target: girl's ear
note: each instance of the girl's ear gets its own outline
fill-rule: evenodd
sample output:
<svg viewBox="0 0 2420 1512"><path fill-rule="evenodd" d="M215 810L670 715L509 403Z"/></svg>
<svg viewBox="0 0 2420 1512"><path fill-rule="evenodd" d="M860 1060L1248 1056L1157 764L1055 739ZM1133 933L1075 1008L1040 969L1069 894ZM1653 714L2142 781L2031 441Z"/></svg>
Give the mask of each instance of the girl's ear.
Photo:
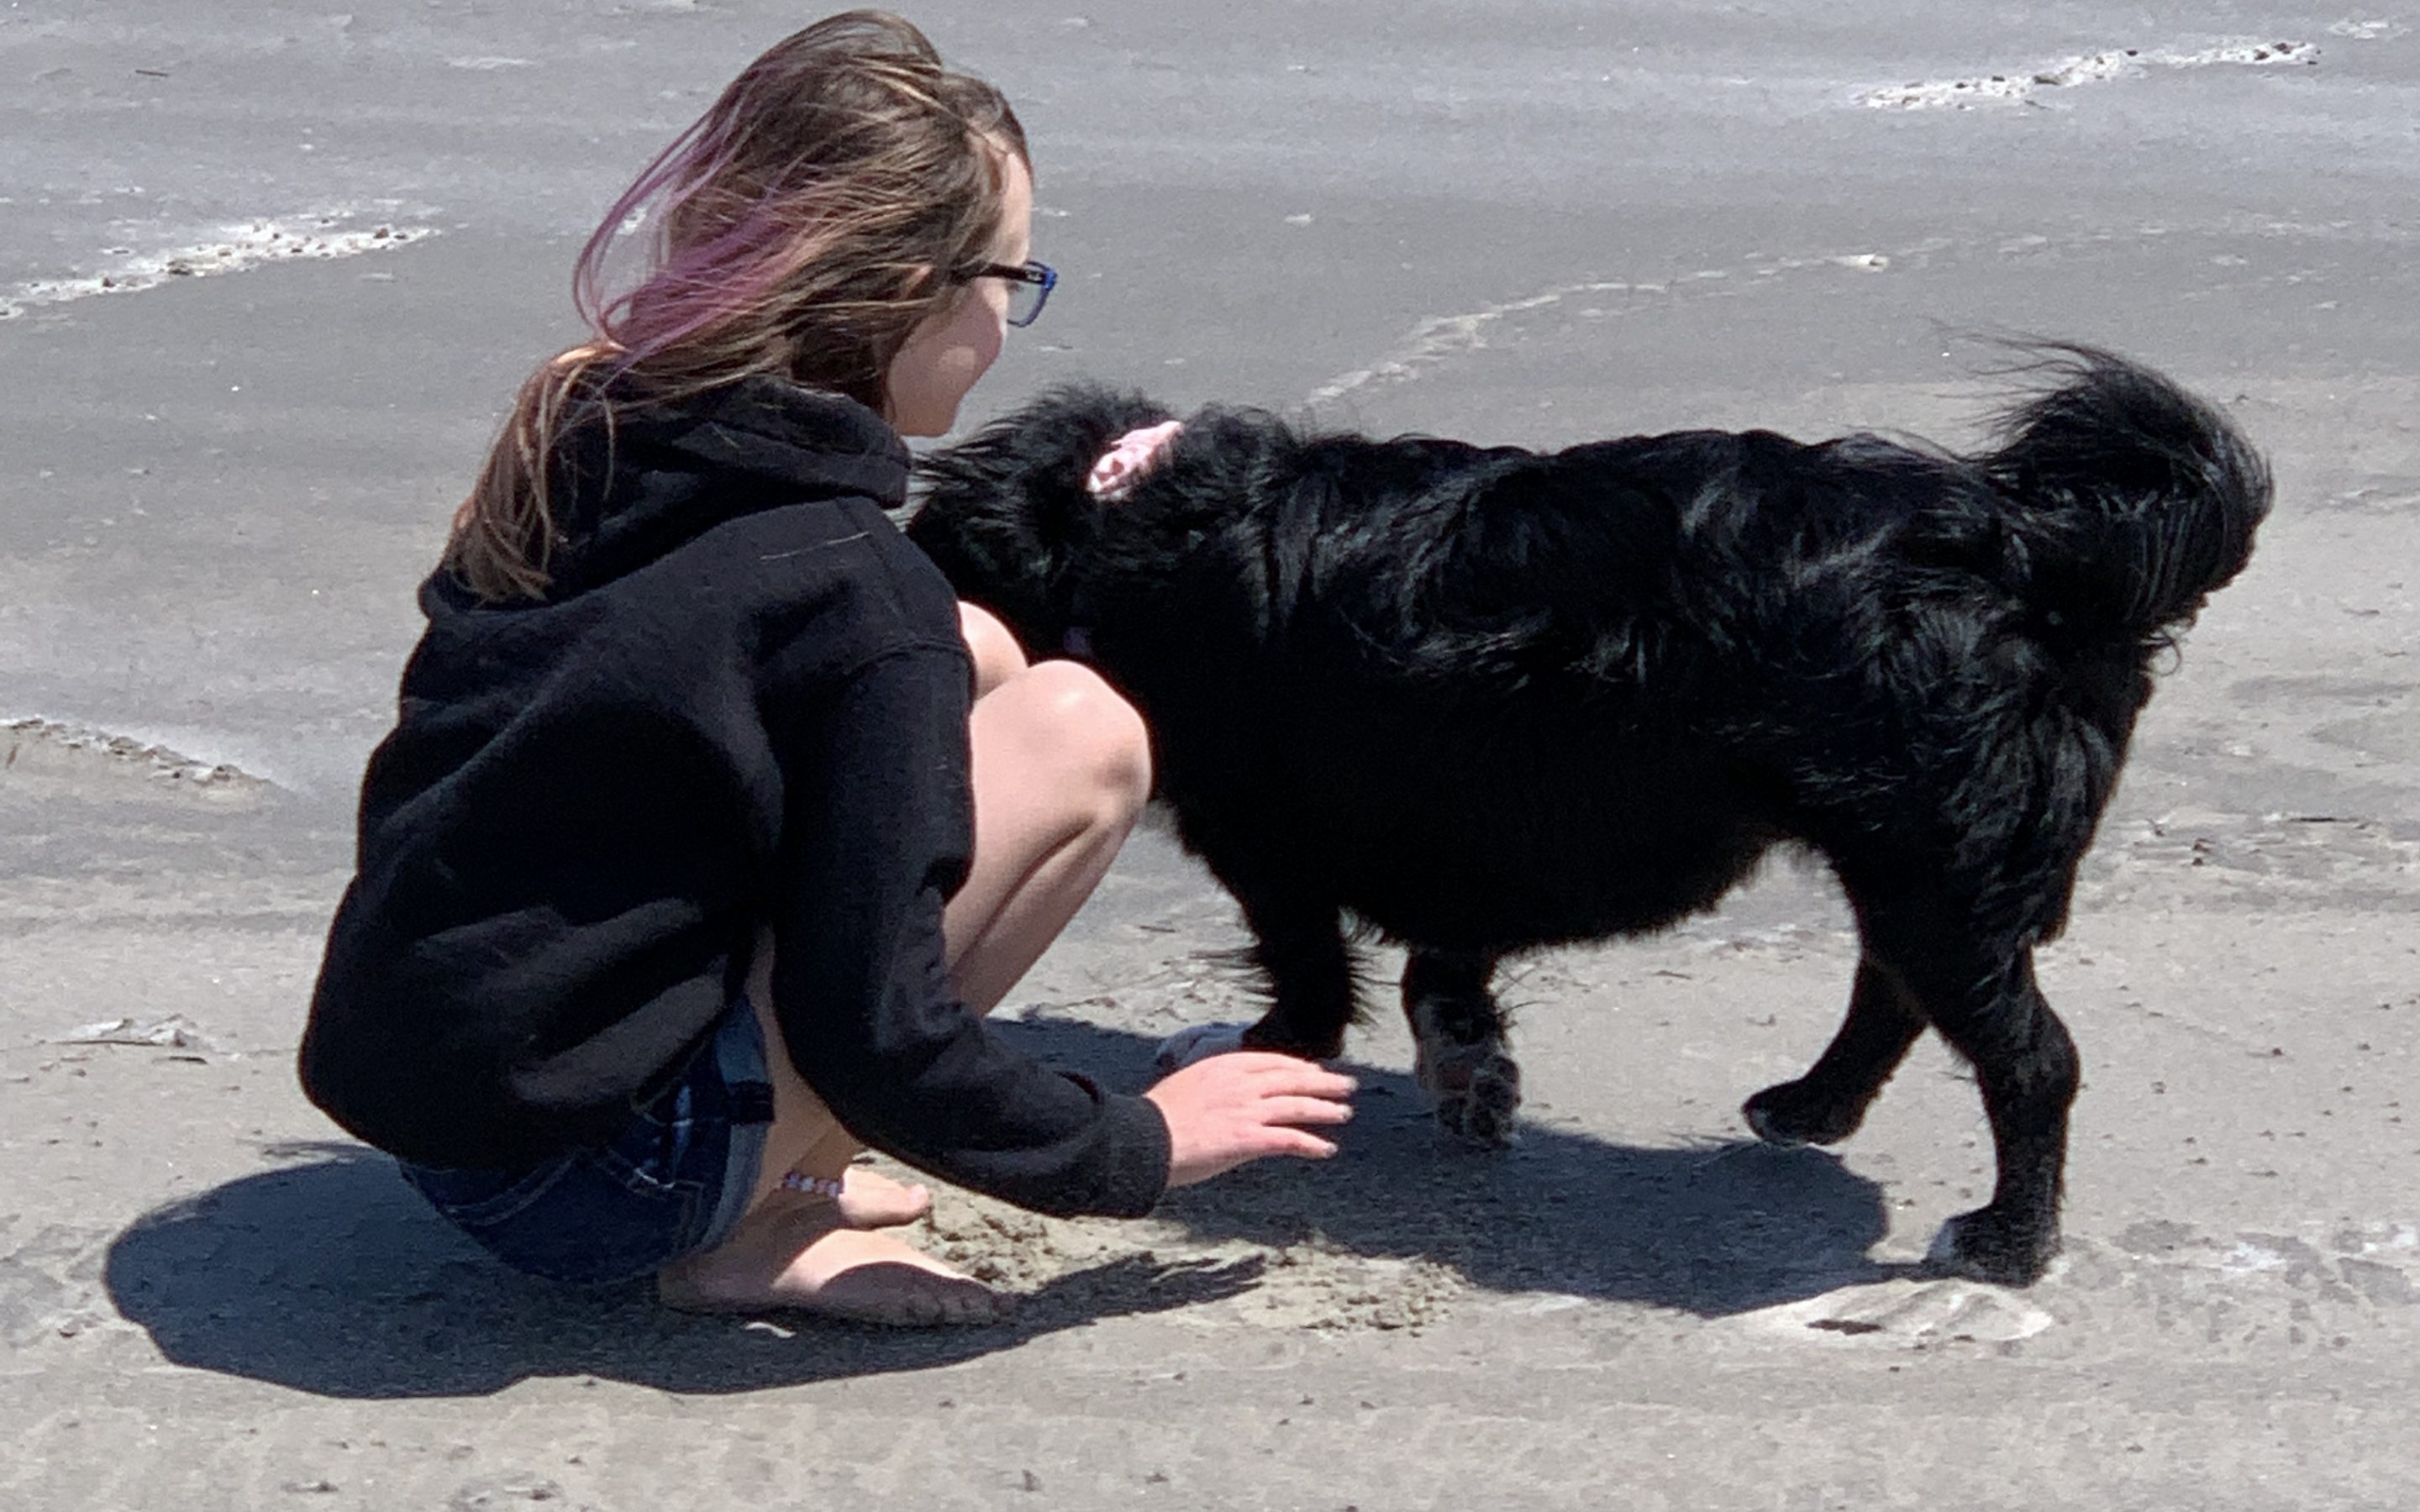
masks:
<svg viewBox="0 0 2420 1512"><path fill-rule="evenodd" d="M895 298L901 301L917 301L940 296L935 308L925 314L923 320L935 318L955 301L944 293L952 288L962 290L969 285L963 284L950 285L945 270L931 265L921 265L908 270L902 273Z"/></svg>
<svg viewBox="0 0 2420 1512"><path fill-rule="evenodd" d="M940 298L910 326L901 331L876 352L881 366L876 390L881 401L876 408L887 424L898 423L891 391L893 374L900 356L931 326L948 321L954 313L957 298L964 297L971 285L957 285ZM945 275L932 265L922 265L904 271L895 302L905 302L924 298L941 285Z"/></svg>

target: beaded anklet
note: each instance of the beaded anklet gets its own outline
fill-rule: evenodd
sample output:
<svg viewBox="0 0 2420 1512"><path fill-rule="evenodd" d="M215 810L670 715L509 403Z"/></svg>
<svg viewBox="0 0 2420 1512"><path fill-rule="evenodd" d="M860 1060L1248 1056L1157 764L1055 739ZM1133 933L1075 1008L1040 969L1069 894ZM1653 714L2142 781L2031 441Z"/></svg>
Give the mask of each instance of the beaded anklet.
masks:
<svg viewBox="0 0 2420 1512"><path fill-rule="evenodd" d="M836 1199L843 1194L844 1184L843 1179L808 1176L793 1169L783 1174L779 1182L781 1188L788 1191L804 1193Z"/></svg>

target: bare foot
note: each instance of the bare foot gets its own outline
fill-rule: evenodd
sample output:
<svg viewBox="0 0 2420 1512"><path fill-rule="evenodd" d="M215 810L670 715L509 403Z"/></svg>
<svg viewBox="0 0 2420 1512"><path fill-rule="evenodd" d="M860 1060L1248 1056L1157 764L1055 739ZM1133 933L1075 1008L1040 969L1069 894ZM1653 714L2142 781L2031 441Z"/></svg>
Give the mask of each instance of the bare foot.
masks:
<svg viewBox="0 0 2420 1512"><path fill-rule="evenodd" d="M890 1235L853 1226L842 1210L850 1201L846 1191L838 1201L776 1193L742 1220L731 1238L716 1249L678 1260L658 1272L659 1298L670 1307L697 1312L800 1311L859 1322L905 1327L990 1324L1007 1317L1011 1300ZM900 1196L923 1192L869 1173L852 1170L845 1179L853 1187L862 1176Z"/></svg>

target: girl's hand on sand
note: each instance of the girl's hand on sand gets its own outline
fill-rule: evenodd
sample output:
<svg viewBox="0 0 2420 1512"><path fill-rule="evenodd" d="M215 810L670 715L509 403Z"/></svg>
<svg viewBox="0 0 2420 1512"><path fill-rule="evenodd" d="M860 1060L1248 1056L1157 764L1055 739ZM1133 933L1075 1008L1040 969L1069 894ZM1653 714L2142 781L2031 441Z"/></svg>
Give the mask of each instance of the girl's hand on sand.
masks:
<svg viewBox="0 0 2420 1512"><path fill-rule="evenodd" d="M1159 1108L1171 1134L1170 1187L1194 1184L1258 1158L1276 1154L1325 1159L1338 1152L1336 1145L1304 1126L1338 1126L1353 1118L1347 1099L1357 1087L1354 1079L1292 1057L1269 1052L1241 1051L1202 1059L1168 1076L1143 1093Z"/></svg>
<svg viewBox="0 0 2420 1512"><path fill-rule="evenodd" d="M1140 476L1154 466L1167 447L1183 429L1182 422L1173 420L1126 432L1094 465L1087 478L1087 492L1105 501L1116 501L1129 493Z"/></svg>

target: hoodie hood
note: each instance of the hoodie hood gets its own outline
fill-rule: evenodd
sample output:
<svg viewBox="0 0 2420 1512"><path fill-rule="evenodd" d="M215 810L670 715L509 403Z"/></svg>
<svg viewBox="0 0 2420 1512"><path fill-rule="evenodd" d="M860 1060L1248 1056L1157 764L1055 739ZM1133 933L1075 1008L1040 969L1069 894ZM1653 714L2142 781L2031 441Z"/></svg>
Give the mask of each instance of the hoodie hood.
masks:
<svg viewBox="0 0 2420 1512"><path fill-rule="evenodd" d="M547 562L551 583L545 601L555 603L610 582L732 519L768 509L832 498L871 497L890 508L904 502L910 460L907 446L880 417L859 402L760 374L679 400L660 403L614 395L610 408L585 395L558 437L551 482L560 537ZM441 571L439 579L467 600L468 596Z"/></svg>

